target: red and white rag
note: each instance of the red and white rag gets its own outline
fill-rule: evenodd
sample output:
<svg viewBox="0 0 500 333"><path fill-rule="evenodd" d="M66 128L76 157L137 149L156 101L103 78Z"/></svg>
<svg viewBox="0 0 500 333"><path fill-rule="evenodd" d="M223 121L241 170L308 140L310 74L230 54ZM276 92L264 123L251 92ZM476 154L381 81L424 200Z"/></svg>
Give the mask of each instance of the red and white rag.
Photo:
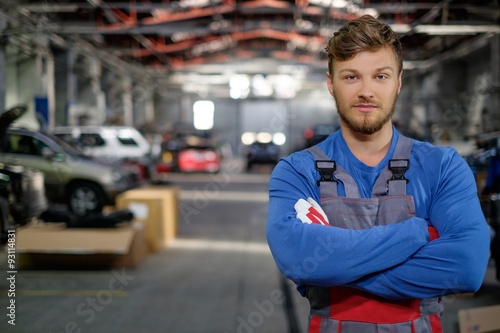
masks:
<svg viewBox="0 0 500 333"><path fill-rule="evenodd" d="M303 223L314 224L318 224L325 225L329 226L330 224L326 215L318 203L312 198L308 197L307 200L300 198L294 206L297 213L297 218L301 220Z"/></svg>

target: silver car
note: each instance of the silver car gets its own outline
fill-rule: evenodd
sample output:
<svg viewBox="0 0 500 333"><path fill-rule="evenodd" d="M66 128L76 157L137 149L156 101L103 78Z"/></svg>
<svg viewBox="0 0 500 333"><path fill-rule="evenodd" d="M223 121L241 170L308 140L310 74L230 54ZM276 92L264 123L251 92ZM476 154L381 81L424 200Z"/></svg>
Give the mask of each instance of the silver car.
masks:
<svg viewBox="0 0 500 333"><path fill-rule="evenodd" d="M78 215L83 215L88 212L101 211L104 205L113 204L117 194L127 190L141 185L139 171L135 169L96 161L84 155L63 141L50 134L24 129L9 128L5 133L0 133L3 140L0 149L0 163L19 165L42 171L44 175L46 195L50 202L67 204L69 210Z"/></svg>

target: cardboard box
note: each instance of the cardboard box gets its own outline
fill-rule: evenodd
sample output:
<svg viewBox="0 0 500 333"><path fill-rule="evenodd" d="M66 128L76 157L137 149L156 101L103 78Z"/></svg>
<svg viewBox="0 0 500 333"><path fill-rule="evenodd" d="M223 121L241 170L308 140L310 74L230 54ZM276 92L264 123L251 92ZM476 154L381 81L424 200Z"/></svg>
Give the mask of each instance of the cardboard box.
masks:
<svg viewBox="0 0 500 333"><path fill-rule="evenodd" d="M68 228L62 223L37 223L19 228L16 232L16 240L17 268L69 269L133 267L140 263L144 258L147 252L144 225L139 221L114 228L84 229Z"/></svg>
<svg viewBox="0 0 500 333"><path fill-rule="evenodd" d="M466 309L462 309L458 311L459 331L461 333L500 333L500 305L495 305L493 306L489 306Z"/></svg>
<svg viewBox="0 0 500 333"><path fill-rule="evenodd" d="M144 223L146 228L146 236L148 247L151 252L156 252L166 247L171 240L175 238L177 233L178 213L178 188L169 186L150 186L127 191L117 196L116 201L116 209L129 209L134 213L135 219Z"/></svg>

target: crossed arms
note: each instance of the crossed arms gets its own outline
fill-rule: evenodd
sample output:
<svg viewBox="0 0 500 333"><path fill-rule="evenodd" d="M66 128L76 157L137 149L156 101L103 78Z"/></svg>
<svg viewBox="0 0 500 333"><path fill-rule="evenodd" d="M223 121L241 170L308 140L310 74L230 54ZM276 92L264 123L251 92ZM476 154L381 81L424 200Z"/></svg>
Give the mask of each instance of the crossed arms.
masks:
<svg viewBox="0 0 500 333"><path fill-rule="evenodd" d="M448 294L474 291L480 288L488 260L489 234L478 201L473 178L468 167L452 156L450 162L442 167L441 183L428 206L429 218L415 217L399 223L362 230L353 230L314 224L305 224L298 218L293 207L299 198L318 195L317 191L303 175L298 175L290 164L281 161L271 180L267 236L272 253L281 271L298 285L335 286L350 286L391 299L436 297ZM431 243L427 229L429 222L438 230L440 237Z"/></svg>

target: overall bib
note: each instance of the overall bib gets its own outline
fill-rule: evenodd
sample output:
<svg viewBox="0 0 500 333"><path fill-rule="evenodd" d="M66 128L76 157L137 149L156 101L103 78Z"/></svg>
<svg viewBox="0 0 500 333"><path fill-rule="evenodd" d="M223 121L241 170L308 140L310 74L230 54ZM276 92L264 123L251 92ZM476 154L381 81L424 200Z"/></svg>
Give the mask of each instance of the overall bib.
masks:
<svg viewBox="0 0 500 333"><path fill-rule="evenodd" d="M322 177L317 181L320 188L320 204L332 226L351 229L366 229L374 226L398 223L415 216L415 209L413 197L406 194L406 185L408 181L403 175L409 166L409 158L413 140L400 135L393 158L389 162L388 167L381 172L372 190L372 198L360 198L359 191L354 179L342 168L338 166L317 146L309 148L316 161L316 168ZM442 333L440 318L443 308L440 298L391 300L349 287L323 287L307 286L307 296L311 308L308 333L379 333L384 332L407 333ZM338 197L337 192L337 181L344 183L346 197Z"/></svg>

